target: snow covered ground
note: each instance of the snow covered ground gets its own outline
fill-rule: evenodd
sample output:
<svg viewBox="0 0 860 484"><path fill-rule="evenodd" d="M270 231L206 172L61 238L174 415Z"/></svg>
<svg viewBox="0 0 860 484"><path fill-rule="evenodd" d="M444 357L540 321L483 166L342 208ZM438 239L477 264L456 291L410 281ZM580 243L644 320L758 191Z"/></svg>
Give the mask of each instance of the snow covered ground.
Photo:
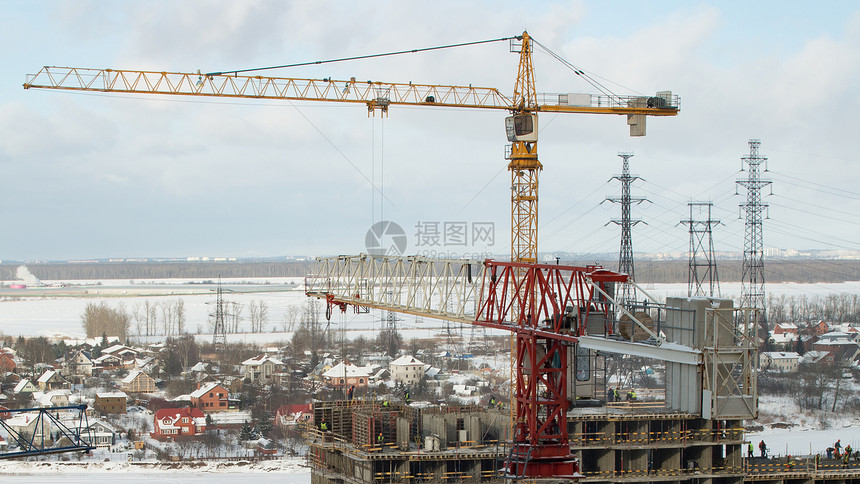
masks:
<svg viewBox="0 0 860 484"><path fill-rule="evenodd" d="M304 459L285 459L268 461L254 464L245 461L212 463L203 465L193 465L184 467L177 464L165 463L89 462L32 462L4 461L0 466L0 480L7 476L19 479L26 475L26 482L33 484L61 482L65 484L114 483L121 479L125 484L148 484L154 479L161 483L200 483L215 484L241 482L291 484L310 483L310 471L304 464Z"/></svg>
<svg viewBox="0 0 860 484"><path fill-rule="evenodd" d="M15 297L15 291L3 290L4 298L0 296L0 332L7 335L59 337L78 339L85 337L80 318L86 304L104 302L113 307L121 304L131 313L146 301L153 303L172 302L179 298L184 300L187 332L197 334L201 341L211 340L210 320L216 297L213 284L204 284L202 280L178 279L163 280L107 281L45 281L49 283L71 285L76 291L69 292L68 288L51 288L68 295L52 296L50 291L36 297ZM240 324L240 333L228 335L228 341L262 344L288 340L292 337L287 319L289 311L304 308L308 299L303 293L303 278L251 278L224 280L225 301L238 303L247 308L251 301L264 301L268 307L268 320L262 333L250 333L248 322ZM331 331L344 331L349 340L361 335L372 337L381 328L380 313L356 314L350 310L345 313L334 313L331 322ZM767 294L803 295L822 297L832 293L860 294L860 281L826 284L768 284ZM398 327L405 338L433 338L442 335L444 325L441 321L399 315ZM643 288L659 300L669 296L686 296L686 283L672 284L646 284ZM739 283L726 283L721 285L723 297L738 297L741 289ZM467 339L471 330L465 327L462 332ZM155 342L162 337L150 337ZM132 322L132 335L136 330ZM6 284L15 281L0 281Z"/></svg>
<svg viewBox="0 0 860 484"><path fill-rule="evenodd" d="M761 396L759 408L759 419L756 424L764 426L764 430L747 433L747 439L752 441L758 455L758 443L763 439L769 449L769 454L780 456L790 455L794 456L805 455L826 454L826 448L831 446L840 438L843 447L849 444L855 449L860 448L860 416L843 412L823 412L815 413L801 411L790 396Z"/></svg>

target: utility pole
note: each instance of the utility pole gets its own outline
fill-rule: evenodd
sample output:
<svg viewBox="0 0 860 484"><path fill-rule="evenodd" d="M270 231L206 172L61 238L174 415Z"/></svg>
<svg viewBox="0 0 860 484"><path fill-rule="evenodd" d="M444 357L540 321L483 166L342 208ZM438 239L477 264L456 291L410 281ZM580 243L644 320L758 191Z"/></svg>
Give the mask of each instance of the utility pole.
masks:
<svg viewBox="0 0 860 484"><path fill-rule="evenodd" d="M631 231L632 227L641 222L645 223L640 219L631 219L631 207L633 203L639 204L648 200L643 197L631 197L631 186L634 181L642 178L630 175L629 166L629 158L635 155L631 153L621 153L617 155L623 159L622 174L614 176L610 180L619 180L621 184L621 197L606 197L606 201L621 204L622 213L620 219L613 219L608 223L614 223L621 226L621 238L619 256L619 272L628 274L630 280L635 282L634 269L634 260ZM617 301L624 307L630 306L636 299L635 287L628 283L624 283L620 289L620 294L616 294Z"/></svg>
<svg viewBox="0 0 860 484"><path fill-rule="evenodd" d="M739 205L739 219L742 212L745 218L744 256L742 268L742 285L741 308L753 308L751 324L758 319L760 326L758 333L762 341L767 341L768 333L765 311L765 285L763 254L762 223L762 213L767 210L768 204L762 202L761 188L771 185L771 180L762 178L760 170L762 164L767 172L767 158L759 155L760 139L749 139L749 155L742 158L742 171L746 163L747 178L736 180L737 185L746 188L747 192L746 202Z"/></svg>
<svg viewBox="0 0 860 484"><path fill-rule="evenodd" d="M719 280L713 246L712 226L721 224L719 220L712 220L712 202L688 202L690 213L689 219L680 222L689 226L690 244L688 278L688 297L697 296L720 296ZM707 290L702 286L707 283Z"/></svg>

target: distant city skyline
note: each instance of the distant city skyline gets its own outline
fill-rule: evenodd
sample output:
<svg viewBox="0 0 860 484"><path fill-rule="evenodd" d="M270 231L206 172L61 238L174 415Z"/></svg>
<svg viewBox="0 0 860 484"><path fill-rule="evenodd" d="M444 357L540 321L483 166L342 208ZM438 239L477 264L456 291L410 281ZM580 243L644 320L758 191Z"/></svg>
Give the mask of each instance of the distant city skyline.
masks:
<svg viewBox="0 0 860 484"><path fill-rule="evenodd" d="M316 256L367 252L366 234L378 221L393 221L405 229L407 254L429 249L446 255L510 253L510 176L506 169L503 112L432 107L392 107L388 117L369 117L364 106L321 103L62 92L21 88L25 78L45 65L205 73L413 49L518 35L526 28L535 39L619 95L650 95L667 89L681 97L679 116L647 119L647 136L631 139L624 116L540 114L540 186L538 248L541 253L609 254L618 252L620 230L608 221L619 216L618 208L600 201L619 192L609 178L621 171L618 152L632 152L631 172L643 178L631 191L654 202L634 207L633 216L648 222L632 229L635 254L679 253L688 250L687 201L714 202L714 251L742 252L744 232L737 210L745 195L734 195L749 138L760 139L773 189L763 200L770 206L763 224L764 247L791 250L860 251L860 173L853 141L860 118L856 79L860 79L860 5L847 1L827 2L826 7L806 2L631 2L565 1L435 2L432 7L412 2L353 3L165 1L110 3L12 0L0 6L0 38L8 45L0 78L0 173L4 179L0 260L76 260L191 256L261 258L297 254ZM512 94L518 61L505 42L484 45L356 62L267 71L261 75L488 86ZM537 90L543 93L595 93L597 89L539 49L534 54ZM417 245L427 224L494 224L494 239L456 241L448 246Z"/></svg>

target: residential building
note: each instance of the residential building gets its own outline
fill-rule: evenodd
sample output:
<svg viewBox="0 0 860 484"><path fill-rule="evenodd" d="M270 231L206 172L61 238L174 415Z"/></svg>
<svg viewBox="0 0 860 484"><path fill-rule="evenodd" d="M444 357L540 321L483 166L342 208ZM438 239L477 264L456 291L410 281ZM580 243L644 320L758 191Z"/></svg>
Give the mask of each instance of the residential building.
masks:
<svg viewBox="0 0 860 484"><path fill-rule="evenodd" d="M336 388L353 385L358 388L366 387L368 384L370 373L366 368L360 367L353 365L347 361L339 363L321 374L324 380L329 386Z"/></svg>
<svg viewBox="0 0 860 484"><path fill-rule="evenodd" d="M151 393L156 391L155 381L145 373L139 370L133 370L121 381L121 389L126 392L131 393Z"/></svg>
<svg viewBox="0 0 860 484"><path fill-rule="evenodd" d="M796 334L798 333L798 329L796 325L792 323L779 323L775 325L772 334L782 334L789 333Z"/></svg>
<svg viewBox="0 0 860 484"><path fill-rule="evenodd" d="M88 377L92 376L93 372L94 363L89 353L82 350L79 350L70 358L65 362L65 374L69 376Z"/></svg>
<svg viewBox="0 0 860 484"><path fill-rule="evenodd" d="M263 385L272 383L276 379L276 374L282 372L284 363L276 358L265 355L261 355L242 362L244 373L244 377L254 383Z"/></svg>
<svg viewBox="0 0 860 484"><path fill-rule="evenodd" d="M194 408L166 408L157 411L154 416L153 426L154 430L150 435L157 440L175 440L185 438L192 438L204 434L206 429L206 420L205 415L200 409Z"/></svg>
<svg viewBox="0 0 860 484"><path fill-rule="evenodd" d="M824 334L830 331L829 325L825 321L821 320L814 324L813 327L814 334L819 336Z"/></svg>
<svg viewBox="0 0 860 484"><path fill-rule="evenodd" d="M402 383L406 385L410 385L418 383L423 377L425 369L425 364L411 355L404 355L392 361L389 365L391 376L394 381Z"/></svg>
<svg viewBox="0 0 860 484"><path fill-rule="evenodd" d="M94 405L95 410L103 414L123 414L127 413L127 395L123 392L101 392L96 394Z"/></svg>
<svg viewBox="0 0 860 484"><path fill-rule="evenodd" d="M36 392L32 395L35 400L36 406L44 408L51 407L61 407L70 405L69 398L70 390L53 390L46 392Z"/></svg>
<svg viewBox="0 0 860 484"><path fill-rule="evenodd" d="M14 354L3 351L0 351L0 373L14 372L17 367Z"/></svg>
<svg viewBox="0 0 860 484"><path fill-rule="evenodd" d="M94 365L99 368L105 370L110 370L122 368L124 367L124 362L119 356L110 354L103 354L93 360Z"/></svg>
<svg viewBox="0 0 860 484"><path fill-rule="evenodd" d="M107 423L99 420L97 420L90 423L90 424L81 434L83 440L98 448L109 448L116 443L116 439L118 431L113 427Z"/></svg>
<svg viewBox="0 0 860 484"><path fill-rule="evenodd" d="M239 409L239 400L230 400L229 393L220 383L214 382L199 385L198 389L190 394L190 402L192 407L197 408L206 413L213 412L234 411Z"/></svg>
<svg viewBox="0 0 860 484"><path fill-rule="evenodd" d="M118 357L125 362L132 361L136 359L139 352L136 350L121 344L117 344L102 350L102 355L113 355Z"/></svg>
<svg viewBox="0 0 860 484"><path fill-rule="evenodd" d="M37 382L40 391L46 391L69 388L69 383L57 370L46 370L40 377Z"/></svg>
<svg viewBox="0 0 860 484"><path fill-rule="evenodd" d="M21 379L15 387L13 393L17 394L24 393L32 393L38 391L37 387L27 379Z"/></svg>
<svg viewBox="0 0 860 484"><path fill-rule="evenodd" d="M795 352L764 352L760 354L760 360L759 364L761 368L769 369L782 372L793 372L797 370L799 363L800 355Z"/></svg>
<svg viewBox="0 0 860 484"><path fill-rule="evenodd" d="M294 405L284 405L278 408L275 415L275 425L282 428L287 427L294 426L300 423L307 423L313 421L313 412L311 404L296 404Z"/></svg>

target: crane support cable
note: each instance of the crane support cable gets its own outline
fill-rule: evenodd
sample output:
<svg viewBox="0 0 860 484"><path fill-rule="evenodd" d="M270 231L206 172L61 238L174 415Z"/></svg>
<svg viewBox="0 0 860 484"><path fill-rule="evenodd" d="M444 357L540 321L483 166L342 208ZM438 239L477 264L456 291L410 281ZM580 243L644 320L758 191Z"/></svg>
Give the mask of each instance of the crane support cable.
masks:
<svg viewBox="0 0 860 484"><path fill-rule="evenodd" d="M206 73L207 77L253 72L276 69L305 66L366 59L422 52L475 45L503 41L520 38L519 36L508 37L453 44L415 49L365 55L340 58L334 59L313 61L275 66L234 70Z"/></svg>
<svg viewBox="0 0 860 484"><path fill-rule="evenodd" d="M582 69L574 65L536 40L532 39L535 44L537 45L548 54L570 69L576 74L581 77L592 86L603 94L621 104L620 97L588 74Z"/></svg>

